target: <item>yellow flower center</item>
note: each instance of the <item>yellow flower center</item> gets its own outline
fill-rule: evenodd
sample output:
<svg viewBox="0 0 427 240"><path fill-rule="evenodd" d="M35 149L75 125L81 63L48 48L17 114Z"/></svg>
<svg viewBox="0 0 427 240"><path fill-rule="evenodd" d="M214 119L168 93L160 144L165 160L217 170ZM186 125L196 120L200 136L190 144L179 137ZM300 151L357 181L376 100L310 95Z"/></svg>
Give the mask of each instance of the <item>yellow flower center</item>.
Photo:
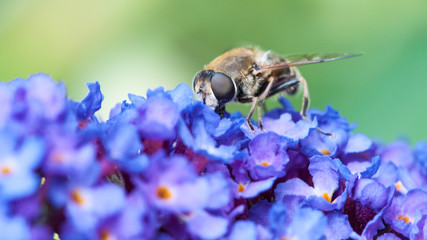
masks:
<svg viewBox="0 0 427 240"><path fill-rule="evenodd" d="M83 205L86 201L84 197L82 195L79 190L74 190L71 194L71 199L75 202L80 205Z"/></svg>
<svg viewBox="0 0 427 240"><path fill-rule="evenodd" d="M237 191L238 193L239 191L239 193L244 191L245 190L245 186L243 184L239 184Z"/></svg>
<svg viewBox="0 0 427 240"><path fill-rule="evenodd" d="M9 175L12 171L11 167L10 167L6 165L4 166L2 166L0 170L1 174L4 175Z"/></svg>
<svg viewBox="0 0 427 240"><path fill-rule="evenodd" d="M331 197L327 194L329 193L325 193L321 196L323 197L329 202L331 202Z"/></svg>
<svg viewBox="0 0 427 240"><path fill-rule="evenodd" d="M328 149L321 149L318 151L325 155L330 155L330 150Z"/></svg>
<svg viewBox="0 0 427 240"><path fill-rule="evenodd" d="M159 198L163 200L167 200L171 198L172 196L172 194L167 187L161 186L157 188L157 192L156 193Z"/></svg>
<svg viewBox="0 0 427 240"><path fill-rule="evenodd" d="M400 191L400 189L401 191L404 187L401 181L399 181L395 183L396 190Z"/></svg>
<svg viewBox="0 0 427 240"><path fill-rule="evenodd" d="M411 222L409 218L405 216L399 215L397 218L397 220L402 220L406 223L407 223Z"/></svg>
<svg viewBox="0 0 427 240"><path fill-rule="evenodd" d="M265 161L262 161L261 164L262 166L266 167L270 165L271 164Z"/></svg>

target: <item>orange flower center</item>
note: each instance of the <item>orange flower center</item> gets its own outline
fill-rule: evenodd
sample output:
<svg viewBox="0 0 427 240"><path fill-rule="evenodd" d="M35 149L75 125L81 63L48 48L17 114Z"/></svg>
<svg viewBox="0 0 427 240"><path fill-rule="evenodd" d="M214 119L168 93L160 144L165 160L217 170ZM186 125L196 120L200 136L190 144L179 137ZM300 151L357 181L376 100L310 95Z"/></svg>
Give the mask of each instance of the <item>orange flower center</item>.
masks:
<svg viewBox="0 0 427 240"><path fill-rule="evenodd" d="M81 193L77 190L76 190L72 192L71 197L73 201L80 205L83 205L85 202L85 200Z"/></svg>
<svg viewBox="0 0 427 240"><path fill-rule="evenodd" d="M261 164L262 166L266 167L270 165L271 164L265 161L262 161Z"/></svg>
<svg viewBox="0 0 427 240"><path fill-rule="evenodd" d="M238 193L239 191L239 193L244 191L245 190L245 186L241 184L239 184L237 191Z"/></svg>
<svg viewBox="0 0 427 240"><path fill-rule="evenodd" d="M1 174L5 175L9 175L12 171L12 169L8 166L2 166L1 171L0 169Z"/></svg>
<svg viewBox="0 0 427 240"><path fill-rule="evenodd" d="M398 191L402 189L403 187L403 185L401 181L399 181L395 183L396 190L398 190Z"/></svg>
<svg viewBox="0 0 427 240"><path fill-rule="evenodd" d="M107 231L105 230L101 232L100 237L101 240L109 240L113 239L111 237L111 234Z"/></svg>
<svg viewBox="0 0 427 240"><path fill-rule="evenodd" d="M161 186L157 188L157 193L156 191L157 196L161 199L166 200L170 199L172 196L172 195L168 188L163 186Z"/></svg>
<svg viewBox="0 0 427 240"><path fill-rule="evenodd" d="M327 194L329 193L325 193L321 196L323 197L329 202L331 202L331 197Z"/></svg>
<svg viewBox="0 0 427 240"><path fill-rule="evenodd" d="M397 220L403 220L405 223L409 223L410 221L410 219L408 217L400 215L400 216L397 217Z"/></svg>
<svg viewBox="0 0 427 240"><path fill-rule="evenodd" d="M328 149L321 149L318 151L325 155L330 155L330 150Z"/></svg>

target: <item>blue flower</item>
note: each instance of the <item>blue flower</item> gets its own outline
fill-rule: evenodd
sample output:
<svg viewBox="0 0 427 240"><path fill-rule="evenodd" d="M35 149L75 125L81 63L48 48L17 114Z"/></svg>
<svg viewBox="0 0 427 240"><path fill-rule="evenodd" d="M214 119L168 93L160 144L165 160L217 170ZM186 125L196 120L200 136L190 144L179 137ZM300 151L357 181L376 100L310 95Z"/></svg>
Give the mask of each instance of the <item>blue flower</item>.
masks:
<svg viewBox="0 0 427 240"><path fill-rule="evenodd" d="M26 80L17 79L11 83L12 87L15 91L15 102L23 104L18 110L25 111L25 115L27 115L29 120L35 120L36 117L48 120L56 120L66 109L66 89L64 83L58 84L48 75L40 73L38 74L32 75ZM18 112L15 114L19 114L24 112Z"/></svg>
<svg viewBox="0 0 427 240"><path fill-rule="evenodd" d="M326 135L318 131L312 131L308 137L303 140L304 147L303 151L310 156L318 154L322 154L329 155L332 157L336 157L340 155L344 150L347 144L349 137L350 132L354 127L349 124L345 118L340 116L338 112L328 105L325 110L322 112L318 110L311 110L308 112L309 116L313 119L315 118L318 122L317 127L324 132L331 135Z"/></svg>
<svg viewBox="0 0 427 240"><path fill-rule="evenodd" d="M190 234L202 239L217 239L225 235L228 229L229 222L227 218L213 215L205 211L201 210L198 210L182 216L183 221L185 221L188 230Z"/></svg>
<svg viewBox="0 0 427 240"><path fill-rule="evenodd" d="M381 221L382 215L387 207L391 204L395 191L393 187L389 187L387 188L373 179L361 178L354 176L351 180L348 188L349 197L348 197L344 207L344 213L349 216L349 221L355 232L368 239L371 239L383 226Z"/></svg>
<svg viewBox="0 0 427 240"><path fill-rule="evenodd" d="M381 157L382 161L387 162L391 162L395 164L395 165L399 167L400 166L407 168L411 168L414 163L414 157L415 159L411 146L405 141L401 140L397 140L385 146L381 149Z"/></svg>
<svg viewBox="0 0 427 240"><path fill-rule="evenodd" d="M328 105L324 111L310 110L308 114L312 121L303 120L286 99L281 98L282 107L271 110L263 116L265 132L258 130L251 132L245 124L245 116L238 112L232 114L225 112L223 119L206 105L194 100L190 88L182 83L170 92L160 88L147 91L147 97L129 94L129 99L113 108L107 121L98 120L94 115L101 107L103 96L98 83L88 83L89 93L80 103L67 98L64 84L58 84L46 74L35 74L26 79L17 79L8 84L0 83L0 218L0 236L12 239L48 239L55 232L63 239L330 239L422 239L427 231L427 142L418 142L413 149L406 141L400 140L390 144L378 143L362 133L353 133L354 126Z"/></svg>
<svg viewBox="0 0 427 240"><path fill-rule="evenodd" d="M149 202L157 208L166 212L179 213L185 213L190 212L204 208L208 206L210 194L209 182L206 177L198 177L195 172L191 164L184 158L180 156L176 156L172 158L168 158L161 154L157 154L152 160L152 161L146 172L146 181L135 179L138 185L144 192Z"/></svg>
<svg viewBox="0 0 427 240"><path fill-rule="evenodd" d="M87 83L87 87L89 88L89 92L85 98L80 102L75 102L71 100L69 102L70 106L68 107L74 110L78 120L82 122L93 120L95 112L97 112L101 107L102 102L104 98L104 97L100 90L100 86L98 82L94 82L96 83Z"/></svg>
<svg viewBox="0 0 427 240"><path fill-rule="evenodd" d="M427 171L427 142L418 142L415 146L414 154L415 162L414 167L418 168L417 169L423 177L423 184L424 186L427 185L426 181Z"/></svg>
<svg viewBox="0 0 427 240"><path fill-rule="evenodd" d="M334 209L341 209L346 199L346 191L336 194L334 193L340 188L340 176L338 168L328 156L315 156L310 159L310 164L308 168L312 179L313 186L311 186L299 178L293 178L277 185L275 192L276 201L282 202L289 196L302 196L307 199L308 203L313 207L325 211L330 211Z"/></svg>
<svg viewBox="0 0 427 240"><path fill-rule="evenodd" d="M222 135L226 134L231 135L231 133L225 133L229 129L224 129L220 124L220 117L211 109L207 106L200 103L194 103L183 110L183 120L179 121L179 138L187 148L189 148L195 153L203 155L209 159L228 163L235 157L235 153L237 149L236 146L230 145L222 145L217 142L215 138L218 134L218 130ZM237 129L228 124L229 127L233 129L229 131L237 132ZM235 124L242 124L242 121L237 120Z"/></svg>
<svg viewBox="0 0 427 240"><path fill-rule="evenodd" d="M275 204L271 209L269 213L269 217L272 230L276 239L321 239L327 226L327 217L320 211L309 208L302 207L297 210L290 220L284 217L287 208L279 204Z"/></svg>
<svg viewBox="0 0 427 240"><path fill-rule="evenodd" d="M419 189L409 191L406 195L405 198L401 200L394 199L391 205L387 209L384 214L384 221L388 224L390 224L392 229L397 232L408 238L413 239L421 239L424 237L422 233L425 222L427 218L427 192Z"/></svg>
<svg viewBox="0 0 427 240"><path fill-rule="evenodd" d="M167 94L171 97L172 101L178 105L179 110L183 110L185 108L193 102L192 90L189 86L183 83L180 83L174 90L166 91Z"/></svg>
<svg viewBox="0 0 427 240"><path fill-rule="evenodd" d="M104 145L109 156L110 161L117 163L122 170L131 173L140 173L145 170L148 165L148 156L143 153L144 148L141 141L140 136L135 126L131 124L125 122L120 124L115 124L110 127L108 134L104 136Z"/></svg>
<svg viewBox="0 0 427 240"><path fill-rule="evenodd" d="M124 190L117 185L113 184L104 185L92 188L81 187L76 187L70 191L66 207L65 213L68 219L70 228L77 232L85 233L95 231L100 222L105 220L109 217L119 213L124 208L125 202Z"/></svg>
<svg viewBox="0 0 427 240"><path fill-rule="evenodd" d="M233 226L229 237L230 240L238 240L242 239L253 240L257 240L257 229L255 223L251 221L236 221Z"/></svg>
<svg viewBox="0 0 427 240"><path fill-rule="evenodd" d="M31 195L37 191L40 183L40 178L35 172L40 164L45 151L45 145L39 138L29 137L22 141L12 134L5 131L0 131L0 138L0 201L7 201L14 200Z"/></svg>
<svg viewBox="0 0 427 240"><path fill-rule="evenodd" d="M49 150L46 155L42 170L48 182L50 177L58 176L65 177L72 179L72 182L95 182L101 173L101 167L96 158L97 152L95 145L85 139L83 140L81 135L60 130L56 131L52 131L50 135L45 137Z"/></svg>
<svg viewBox="0 0 427 240"><path fill-rule="evenodd" d="M0 211L0 236L4 239L13 240L30 239L30 227L26 221L23 218L15 216L8 216L4 214L4 213Z"/></svg>
<svg viewBox="0 0 427 240"><path fill-rule="evenodd" d="M306 138L313 129L316 129L317 125L317 120L315 119L312 121L303 120L293 121L291 113L284 113L277 119L267 118L267 117L263 119L264 128L265 130L274 132L285 137L294 141L297 141ZM252 138L256 136L261 131L258 129L253 133L246 125L242 125L242 129L245 133L247 137Z"/></svg>
<svg viewBox="0 0 427 240"><path fill-rule="evenodd" d="M36 74L30 76L28 80L22 79L16 79L7 84L1 84L0 91L1 96L0 101L2 104L2 110L0 110L0 129L7 129L17 135L21 136L25 136L43 135L44 131L54 125L64 121L67 109L66 89L63 83L58 84L49 76L45 74Z"/></svg>
<svg viewBox="0 0 427 240"><path fill-rule="evenodd" d="M260 134L255 137L249 144L248 149L248 157L247 167L253 179L258 180L264 179L270 177L283 177L286 173L285 169L286 165L289 161L289 157L286 151L289 144L286 139L272 132L267 132L269 133Z"/></svg>
<svg viewBox="0 0 427 240"><path fill-rule="evenodd" d="M13 110L13 103L12 105L13 97L13 93L10 89L7 83L0 83L0 103L2 107L0 109L0 129L4 128L11 118L11 117Z"/></svg>
<svg viewBox="0 0 427 240"><path fill-rule="evenodd" d="M347 239L351 238L354 239L358 239L359 237L354 231L350 224L348 220L348 216L337 211L332 212L328 213L327 218L328 216L328 224L325 230L325 235L326 239L335 240Z"/></svg>
<svg viewBox="0 0 427 240"><path fill-rule="evenodd" d="M159 93L148 98L145 103L138 107L137 110L138 115L136 119L134 119L136 125L141 134L142 137L152 139L158 140L173 139L176 137L176 127L179 117L179 109L177 105L173 102L167 94L163 93Z"/></svg>

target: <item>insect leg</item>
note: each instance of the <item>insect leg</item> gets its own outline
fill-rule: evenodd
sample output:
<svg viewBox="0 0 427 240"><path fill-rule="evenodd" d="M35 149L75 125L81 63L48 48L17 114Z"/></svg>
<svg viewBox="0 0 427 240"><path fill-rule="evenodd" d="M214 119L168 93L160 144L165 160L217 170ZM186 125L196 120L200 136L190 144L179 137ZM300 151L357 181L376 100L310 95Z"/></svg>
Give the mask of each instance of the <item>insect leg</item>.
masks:
<svg viewBox="0 0 427 240"><path fill-rule="evenodd" d="M252 105L250 110L246 118L246 121L249 128L252 132L254 132L254 128L251 122L251 116L252 116L258 101L258 97L254 97L252 100Z"/></svg>
<svg viewBox="0 0 427 240"><path fill-rule="evenodd" d="M268 80L269 82L266 88L259 97L258 105L260 106L263 105L263 104L269 93L272 87L275 80L275 78L271 77Z"/></svg>
<svg viewBox="0 0 427 240"><path fill-rule="evenodd" d="M303 78L297 69L296 74L297 72L297 77L302 85L303 85L303 101L300 113L303 119L306 120L311 121L311 119L307 117L306 113L308 109L310 101L307 83L304 77ZM328 136L332 136L333 134L325 132L318 127L315 129L320 133Z"/></svg>
<svg viewBox="0 0 427 240"><path fill-rule="evenodd" d="M262 121L261 111L261 107L260 104L257 104L258 120L259 129L262 131L264 131ZM263 102L262 106L265 107L265 105Z"/></svg>
<svg viewBox="0 0 427 240"><path fill-rule="evenodd" d="M264 102L268 95L273 85L275 78L271 77L268 80L269 82L266 88L263 92L259 97L258 104L257 102L258 118L259 126L260 130L263 130L262 119L260 113L260 108L264 103Z"/></svg>
<svg viewBox="0 0 427 240"><path fill-rule="evenodd" d="M300 113L303 119L307 120L311 120L307 117L306 113L308 109L310 101L309 93L307 83L305 79L300 73L297 69L293 69L295 72L296 76L303 88L303 100Z"/></svg>

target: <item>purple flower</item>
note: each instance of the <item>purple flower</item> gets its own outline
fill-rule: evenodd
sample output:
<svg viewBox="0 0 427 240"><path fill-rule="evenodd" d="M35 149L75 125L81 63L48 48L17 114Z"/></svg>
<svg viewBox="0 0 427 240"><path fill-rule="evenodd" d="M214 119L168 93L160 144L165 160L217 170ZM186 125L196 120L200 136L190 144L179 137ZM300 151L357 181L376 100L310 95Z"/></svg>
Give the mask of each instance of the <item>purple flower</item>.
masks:
<svg viewBox="0 0 427 240"><path fill-rule="evenodd" d="M286 99L280 98L283 107L271 110L263 116L265 132L249 130L241 113L224 113L223 119L208 106L194 100L189 87L183 83L170 92L160 88L147 91L147 97L129 94L129 100L117 105L110 113L110 119L103 123L93 115L101 108L103 97L98 83L88 83L89 93L80 103L67 99L65 85L57 83L46 74L36 74L26 79L17 79L8 84L0 84L0 233L0 237L12 239L48 239L55 231L62 240L75 239L338 239L422 239L427 231L427 148L425 142L418 142L413 149L406 141L397 141L390 144L380 144L362 133L353 133L354 126L328 105L325 111L309 110L311 121L303 120Z"/></svg>
<svg viewBox="0 0 427 240"><path fill-rule="evenodd" d="M179 137L187 148L189 148L195 153L203 155L209 159L228 163L235 155L237 149L236 146L220 145L215 138L219 132L223 135L230 135L233 133L226 133L229 129L225 129L220 123L220 117L211 109L207 106L200 103L196 103L189 106L183 111L184 117L179 123ZM232 128L231 131L236 132L237 128ZM238 120L236 123L240 124L243 122ZM230 127L230 123L226 125Z"/></svg>
<svg viewBox="0 0 427 240"><path fill-rule="evenodd" d="M2 107L0 109L0 129L3 129L6 125L11 117L13 110L12 99L13 101L13 93L10 89L7 83L0 83L0 103Z"/></svg>
<svg viewBox="0 0 427 240"><path fill-rule="evenodd" d="M227 232L229 223L225 217L216 216L202 210L198 210L182 216L183 221L186 223L188 230L190 234L202 239L216 239L221 237Z"/></svg>
<svg viewBox="0 0 427 240"><path fill-rule="evenodd" d="M255 181L251 182L249 179L246 181L241 181L237 182L236 187L236 198L240 197L247 198L253 198L259 195L259 194L268 190L272 187L274 182L276 179L275 177L271 177L263 180Z"/></svg>
<svg viewBox="0 0 427 240"><path fill-rule="evenodd" d="M104 138L104 145L111 161L117 163L122 170L131 173L140 173L145 170L148 165L148 156L143 153L144 148L137 130L135 126L127 123L123 123L121 124L115 124L111 126L108 134Z"/></svg>
<svg viewBox="0 0 427 240"><path fill-rule="evenodd" d="M427 142L418 142L415 147L414 155L415 159L415 164L423 176L427 176Z"/></svg>
<svg viewBox="0 0 427 240"><path fill-rule="evenodd" d="M327 156L315 156L310 159L309 171L312 178L313 186L311 186L299 178L293 178L277 185L275 192L276 201L282 202L289 196L304 196L312 207L325 211L330 211L334 209L341 209L346 199L346 192L338 194L334 193L339 189L340 179L338 168L332 160Z"/></svg>
<svg viewBox="0 0 427 240"><path fill-rule="evenodd" d="M359 133L354 134L350 134L348 141L343 153L340 157L341 161L345 164L350 168L352 168L351 164L355 164L357 166L360 166L360 163L368 165L370 164L369 162L372 158L378 156L376 151L377 145L370 139L366 135ZM361 171L356 166L355 171Z"/></svg>
<svg viewBox="0 0 427 240"><path fill-rule="evenodd" d="M175 128L179 118L179 109L177 105L172 101L168 95L163 93L161 95L160 93L148 98L146 102L137 108L138 117L134 120L138 129L140 132L142 137L152 139L158 140L173 139L176 137L176 132Z"/></svg>
<svg viewBox="0 0 427 240"><path fill-rule="evenodd" d="M252 240L256 240L257 238L257 230L256 225L254 222L250 221L236 221L234 224L229 237L230 240L236 240L243 239Z"/></svg>
<svg viewBox="0 0 427 240"><path fill-rule="evenodd" d="M277 177L271 177L256 181L251 178L248 171L246 162L241 160L236 160L230 164L232 169L231 173L233 176L233 180L229 180L232 184L235 194L235 198L241 198L239 197L248 198L253 198L257 196L261 193L266 191L271 188L273 184Z"/></svg>
<svg viewBox="0 0 427 240"><path fill-rule="evenodd" d="M192 91L190 87L187 85L183 83L181 83L173 90L167 91L166 93L170 96L174 103L176 103L178 106L179 110L182 110L192 103L193 101Z"/></svg>
<svg viewBox="0 0 427 240"><path fill-rule="evenodd" d="M327 225L327 219L325 215L320 211L309 208L299 208L292 217L290 220L285 218L286 207L279 204L275 204L271 209L269 213L269 219L273 233L274 233L275 239L321 239L324 234L325 229Z"/></svg>
<svg viewBox="0 0 427 240"><path fill-rule="evenodd" d="M411 168L414 163L414 157L411 146L405 141L399 140L389 144L381 149L381 157L382 161L387 162L389 161L394 163L397 166L402 166L406 168Z"/></svg>
<svg viewBox="0 0 427 240"><path fill-rule="evenodd" d="M63 229L66 232L71 230L85 234L94 231L102 221L116 214L124 208L125 202L124 190L115 184L107 184L95 188L77 187L71 190L68 201L67 201L65 213L68 219L69 229Z"/></svg>
<svg viewBox="0 0 427 240"><path fill-rule="evenodd" d="M155 226L156 223L154 213L149 211L149 207L145 201L141 192L133 192L126 198L126 202L122 210L100 222L95 231L88 231L79 234L88 239L149 239L153 238ZM73 231L68 230L69 238L75 237L73 235Z"/></svg>
<svg viewBox="0 0 427 240"><path fill-rule="evenodd" d="M8 216L3 214L5 213L1 212L0 213L0 236L4 239L16 240L25 239L30 239L30 227L26 221L23 218L15 216Z"/></svg>
<svg viewBox="0 0 427 240"><path fill-rule="evenodd" d="M360 179L355 176L351 179L348 189L349 196L344 206L344 213L348 215L350 224L355 232L368 239L369 239L376 235L377 231L384 227L381 220L385 209L391 204L391 201L394 194L394 187L389 187L387 188L373 179L361 178Z"/></svg>
<svg viewBox="0 0 427 240"><path fill-rule="evenodd" d="M147 196L149 202L157 208L166 212L179 213L186 213L207 207L209 202L210 192L208 178L197 176L191 164L184 158L180 156L176 156L172 158L168 158L161 154L157 154L152 160L152 161L146 172L146 181L137 180L138 184Z"/></svg>
<svg viewBox="0 0 427 240"><path fill-rule="evenodd" d="M384 221L388 224L390 224L392 229L397 232L408 238L415 239L419 239L423 238L423 229L427 215L427 192L419 189L415 189L408 192L404 198L405 199L393 199L392 203L387 209L384 214Z"/></svg>
<svg viewBox="0 0 427 240"><path fill-rule="evenodd" d="M351 176L356 174L360 174L362 178L370 178L377 173L381 163L380 158L377 156L374 157L368 161L364 160L365 161L358 161L350 162L345 165L340 161L335 161L336 164L347 180L350 179Z"/></svg>
<svg viewBox="0 0 427 240"><path fill-rule="evenodd" d="M355 127L349 124L345 118L340 116L338 112L328 105L325 110L326 111L312 110L308 111L309 116L313 119L317 119L317 127L324 132L332 135L327 135L323 134L318 131L312 131L310 134L303 142L307 149L303 150L310 156L321 153L322 154L329 155L333 157L339 156L343 152L348 140L350 131Z"/></svg>
<svg viewBox="0 0 427 240"><path fill-rule="evenodd" d="M11 118L8 124L17 132L24 134L32 134L42 132L44 128L40 128L43 124L52 123L56 121L61 121L66 111L67 104L66 93L66 89L64 84L58 84L49 76L45 74L37 74L29 76L28 80L20 79L16 79L9 83L8 90L13 93L12 101L9 103L14 105L10 114Z"/></svg>
<svg viewBox="0 0 427 240"><path fill-rule="evenodd" d="M172 99L171 95L165 92L162 87L155 90L147 92L148 97L147 99L134 95L130 94L129 97L132 102L131 104L124 102L122 105L122 112L114 115L114 117L108 122L114 126L115 124L128 123L132 124L136 127L141 138L159 141L168 140L174 140L176 136L176 127L180 116L179 114L180 110L177 104Z"/></svg>
<svg viewBox="0 0 427 240"><path fill-rule="evenodd" d="M397 167L396 165L391 162L382 162L379 168L377 173L373 176L377 181L386 187L393 186L396 188L396 191L402 194L406 194L409 190L417 188L417 183L415 182L407 169L401 167Z"/></svg>
<svg viewBox="0 0 427 240"><path fill-rule="evenodd" d="M25 84L25 97L29 112L28 113L32 115L36 115L45 118L49 120L54 120L58 118L64 111L66 106L66 89L64 84L58 84L48 75L40 73L40 74L31 75Z"/></svg>
<svg viewBox="0 0 427 240"><path fill-rule="evenodd" d="M264 179L270 177L282 177L286 174L285 169L286 165L289 161L289 157L286 152L288 141L282 137L272 132L257 135L249 144L248 151L248 160L247 167L253 179L258 180Z"/></svg>
<svg viewBox="0 0 427 240"><path fill-rule="evenodd" d="M89 182L92 179L96 179L100 172L99 166L96 160L96 151L94 146L89 143L82 143L80 135L66 133L60 130L52 132L47 138L48 143L49 141L49 150L43 167L43 171L47 176L54 175L58 175L67 176L76 180L84 178Z"/></svg>
<svg viewBox="0 0 427 240"><path fill-rule="evenodd" d="M297 141L306 138L311 130L315 129L317 126L317 120L315 119L312 121L302 120L294 121L291 114L287 113L283 113L278 119L264 118L263 120L264 128L265 130L274 132L285 137L294 141ZM257 129L253 134L246 125L242 125L242 129L248 137L252 139L257 134L261 132Z"/></svg>
<svg viewBox="0 0 427 240"><path fill-rule="evenodd" d="M7 132L3 131L0 135L0 201L7 201L14 200L31 195L37 191L40 183L40 177L34 172L38 168L44 154L45 149L45 145L40 139L32 137L28 137L21 142L16 136Z"/></svg>
<svg viewBox="0 0 427 240"><path fill-rule="evenodd" d="M94 82L96 83L87 83L87 87L89 88L89 92L87 95L80 103L76 102L70 100L69 105L70 103L72 109L74 110L78 120L82 122L92 120L94 117L95 112L99 110L101 108L101 104L104 98L104 97L100 90L100 86L98 82Z"/></svg>
<svg viewBox="0 0 427 240"><path fill-rule="evenodd" d="M354 232L348 220L348 216L341 213L337 211L332 212L328 213L327 218L328 216L328 224L325 230L325 233L326 239L335 240L348 239L350 238L355 239L359 239L358 235Z"/></svg>
<svg viewBox="0 0 427 240"><path fill-rule="evenodd" d="M351 134L349 138L346 146L344 150L344 151L346 154L355 153L360 153L369 150L373 143L374 142L365 135L360 133L355 133L357 134Z"/></svg>

